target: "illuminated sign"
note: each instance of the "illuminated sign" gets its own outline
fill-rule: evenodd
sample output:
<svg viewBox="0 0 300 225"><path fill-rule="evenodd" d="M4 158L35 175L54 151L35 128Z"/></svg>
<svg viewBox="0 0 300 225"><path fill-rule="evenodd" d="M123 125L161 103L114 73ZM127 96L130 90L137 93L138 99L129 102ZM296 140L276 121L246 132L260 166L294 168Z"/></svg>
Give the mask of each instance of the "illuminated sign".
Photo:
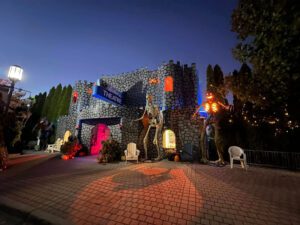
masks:
<svg viewBox="0 0 300 225"><path fill-rule="evenodd" d="M123 93L118 91L112 87L106 84L104 85L106 86L98 86L98 85L93 87L93 97L95 97L113 104L116 105L123 105L124 99Z"/></svg>

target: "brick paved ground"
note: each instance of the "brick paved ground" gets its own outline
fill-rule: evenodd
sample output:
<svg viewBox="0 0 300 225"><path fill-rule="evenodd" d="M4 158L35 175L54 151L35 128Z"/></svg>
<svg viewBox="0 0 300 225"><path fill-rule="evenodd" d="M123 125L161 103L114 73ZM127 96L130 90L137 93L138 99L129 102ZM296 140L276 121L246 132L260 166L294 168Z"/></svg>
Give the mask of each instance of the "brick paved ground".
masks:
<svg viewBox="0 0 300 225"><path fill-rule="evenodd" d="M123 163L102 165L95 163L95 157L86 157L69 161L65 161L54 158L44 159L22 170L14 168L0 175L0 190L1 196L27 205L33 209L67 220L69 224L212 224L300 224L300 174L286 171L251 167L248 173L238 167L232 170L227 166L221 168L196 164L187 164L164 161L156 163L132 164L127 165Z"/></svg>

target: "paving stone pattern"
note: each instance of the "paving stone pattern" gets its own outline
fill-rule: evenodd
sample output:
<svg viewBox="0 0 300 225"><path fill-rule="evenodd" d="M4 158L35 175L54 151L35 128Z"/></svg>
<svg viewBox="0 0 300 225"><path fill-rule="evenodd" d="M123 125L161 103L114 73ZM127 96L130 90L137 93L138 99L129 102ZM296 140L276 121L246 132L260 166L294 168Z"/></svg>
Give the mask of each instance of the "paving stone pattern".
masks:
<svg viewBox="0 0 300 225"><path fill-rule="evenodd" d="M65 161L54 161L49 162L52 169L47 171L40 167L34 168L36 172L1 179L0 192L6 197L70 221L70 224L176 224L242 224L300 224L299 204L300 194L299 174L278 170L252 168L247 172L237 167L232 170L228 166L220 168L196 164L187 164L164 161L150 164L110 164L106 166L94 164L90 166L85 165L72 171L69 169L81 160L67 161L68 165L61 167ZM61 171L59 175L53 165L57 166Z"/></svg>

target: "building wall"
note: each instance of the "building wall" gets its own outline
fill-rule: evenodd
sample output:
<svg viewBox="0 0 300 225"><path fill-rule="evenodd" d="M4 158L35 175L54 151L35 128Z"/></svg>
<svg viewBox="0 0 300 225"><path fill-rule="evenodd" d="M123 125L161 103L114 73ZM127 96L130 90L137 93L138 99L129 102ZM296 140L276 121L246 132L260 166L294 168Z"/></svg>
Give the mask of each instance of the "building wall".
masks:
<svg viewBox="0 0 300 225"><path fill-rule="evenodd" d="M116 125L110 126L112 137L121 143L121 147L125 149L129 142L136 142L143 155L143 139L145 131L142 134L143 128L140 122L132 122L132 120L139 118L143 113L146 102L146 94L154 95L154 104L158 105L162 111L171 110L168 117L165 118L165 124L168 124L175 132L177 139L177 146L178 150L182 149L185 143L191 143L198 149L200 140L199 131L200 121L191 121L191 116L196 108L197 102L198 81L195 64L190 67L186 65L182 66L179 62L168 61L170 62L162 65L156 70L139 69L133 72L110 76L102 76L101 79L112 86L120 92L126 92L125 106L116 106L99 99L93 98L88 91L94 84L86 81L79 81L75 83L73 91L78 93L78 99L75 103L71 100L70 104L69 115L59 118L57 135L61 138L68 128L74 135L76 132L76 125L78 125L80 119L95 118L122 117L122 126ZM89 147L90 137L92 126L83 125L81 135L82 143ZM174 80L174 88L173 92L164 92L164 81L166 76L172 76ZM154 136L154 129L150 132L149 141L149 156L156 157L156 151L152 143ZM154 78L160 81L156 84L150 84L148 80ZM159 138L161 144L162 136L160 133Z"/></svg>

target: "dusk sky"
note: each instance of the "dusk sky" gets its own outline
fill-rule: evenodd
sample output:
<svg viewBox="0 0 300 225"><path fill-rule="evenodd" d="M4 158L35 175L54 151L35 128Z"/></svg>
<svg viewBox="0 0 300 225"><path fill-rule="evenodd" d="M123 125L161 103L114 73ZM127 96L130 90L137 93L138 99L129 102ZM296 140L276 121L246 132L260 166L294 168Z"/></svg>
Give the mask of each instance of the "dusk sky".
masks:
<svg viewBox="0 0 300 225"><path fill-rule="evenodd" d="M155 69L164 62L168 62L171 59L186 64L196 63L203 91L204 85L206 68L208 64L219 64L225 74L239 68L239 64L232 56L231 50L237 42L235 34L230 31L231 14L237 3L236 0L217 0L211 1L189 0L74 0L0 0L0 78L6 78L9 66L15 64L22 66L24 70L24 79L15 86L30 90L34 94L48 90L59 83L73 85L76 80L87 80L93 82L102 75L111 75L135 70L144 67Z"/></svg>

